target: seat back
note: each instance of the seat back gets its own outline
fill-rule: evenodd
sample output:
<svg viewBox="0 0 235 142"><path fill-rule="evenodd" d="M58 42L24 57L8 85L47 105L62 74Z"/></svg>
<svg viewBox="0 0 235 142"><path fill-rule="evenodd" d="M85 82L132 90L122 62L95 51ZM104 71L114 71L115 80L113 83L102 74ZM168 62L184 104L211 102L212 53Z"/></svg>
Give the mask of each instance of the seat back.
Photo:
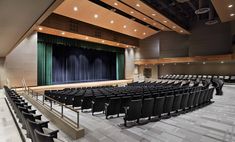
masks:
<svg viewBox="0 0 235 142"><path fill-rule="evenodd" d="M155 116L159 116L163 113L163 109L165 101L165 97L156 97L154 102L153 113L152 115Z"/></svg>
<svg viewBox="0 0 235 142"><path fill-rule="evenodd" d="M143 100L141 113L141 117L143 118L147 117L151 117L153 110L154 102L154 98L147 98Z"/></svg>
<svg viewBox="0 0 235 142"><path fill-rule="evenodd" d="M165 99L164 108L163 112L166 113L170 113L171 112L174 99L174 96L172 95L168 96L166 96Z"/></svg>
<svg viewBox="0 0 235 142"><path fill-rule="evenodd" d="M182 98L182 94L176 94L174 98L173 106L172 107L172 111L178 111L176 110L180 109L180 105Z"/></svg>
<svg viewBox="0 0 235 142"><path fill-rule="evenodd" d="M141 99L137 100L132 100L129 105L129 110L128 108L126 114L125 112L125 117L124 119L129 121L139 119L141 117L141 113L142 101Z"/></svg>
<svg viewBox="0 0 235 142"><path fill-rule="evenodd" d="M116 97L109 99L108 108L107 106L106 112L106 116L109 115L119 114L120 113L121 103L121 98L119 97Z"/></svg>
<svg viewBox="0 0 235 142"><path fill-rule="evenodd" d="M104 96L98 96L94 98L92 105L92 113L97 112L104 111L105 101L106 103L106 97Z"/></svg>
<svg viewBox="0 0 235 142"><path fill-rule="evenodd" d="M93 95L84 95L81 101L82 102L81 107L82 111L84 109L90 109L92 105L92 103Z"/></svg>
<svg viewBox="0 0 235 142"><path fill-rule="evenodd" d="M54 142L53 139L53 137L49 135L42 133L35 129L34 131L36 142Z"/></svg>
<svg viewBox="0 0 235 142"><path fill-rule="evenodd" d="M38 130L39 132L43 132L41 125L36 123L37 122L30 121L32 120L27 119L26 123L27 121L27 125L26 126L28 127L30 136L32 140L32 142L36 142L35 133L34 135L34 130Z"/></svg>
<svg viewBox="0 0 235 142"><path fill-rule="evenodd" d="M193 105L194 107L198 105L200 95L200 91L196 91L195 93L194 102L193 100Z"/></svg>
<svg viewBox="0 0 235 142"><path fill-rule="evenodd" d="M73 102L73 107L80 107L81 105L81 101L83 97L83 95L74 95Z"/></svg>
<svg viewBox="0 0 235 142"><path fill-rule="evenodd" d="M122 97L121 100L121 105L120 112L123 113L125 112L124 107L125 107L129 106L130 100L131 102L131 96L124 96L126 97Z"/></svg>
<svg viewBox="0 0 235 142"><path fill-rule="evenodd" d="M189 97L189 93L186 93L182 94L182 101L181 99L180 109L185 109L187 106L188 99Z"/></svg>
<svg viewBox="0 0 235 142"><path fill-rule="evenodd" d="M193 106L193 104L195 96L195 92L191 92L190 94L189 92L188 104L187 102L187 107L189 107Z"/></svg>

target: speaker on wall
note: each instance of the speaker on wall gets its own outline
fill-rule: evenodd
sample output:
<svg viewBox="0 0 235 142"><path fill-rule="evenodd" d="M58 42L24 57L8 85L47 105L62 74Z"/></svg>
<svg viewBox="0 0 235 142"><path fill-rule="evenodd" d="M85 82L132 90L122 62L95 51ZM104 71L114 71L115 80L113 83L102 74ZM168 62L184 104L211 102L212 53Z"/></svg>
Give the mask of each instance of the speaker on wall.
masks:
<svg viewBox="0 0 235 142"><path fill-rule="evenodd" d="M143 73L146 78L151 78L152 74L152 69L150 68L144 68L144 73Z"/></svg>

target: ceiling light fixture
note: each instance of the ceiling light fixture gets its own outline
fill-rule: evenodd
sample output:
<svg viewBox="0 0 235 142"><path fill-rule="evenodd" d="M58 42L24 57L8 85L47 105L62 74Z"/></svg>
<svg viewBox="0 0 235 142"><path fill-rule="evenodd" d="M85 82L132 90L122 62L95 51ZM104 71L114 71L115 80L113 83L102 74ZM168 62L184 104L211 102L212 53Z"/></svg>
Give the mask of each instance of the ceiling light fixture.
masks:
<svg viewBox="0 0 235 142"><path fill-rule="evenodd" d="M235 14L233 13L230 14L231 17L235 16Z"/></svg>
<svg viewBox="0 0 235 142"><path fill-rule="evenodd" d="M74 7L73 8L74 11L78 11L78 7L76 6Z"/></svg>
<svg viewBox="0 0 235 142"><path fill-rule="evenodd" d="M143 20L146 20L146 18L143 18Z"/></svg>
<svg viewBox="0 0 235 142"><path fill-rule="evenodd" d="M183 33L183 30L180 30L181 33Z"/></svg>
<svg viewBox="0 0 235 142"><path fill-rule="evenodd" d="M203 62L203 64L206 64L206 62Z"/></svg>
<svg viewBox="0 0 235 142"><path fill-rule="evenodd" d="M90 38L87 37L84 39L88 40Z"/></svg>
<svg viewBox="0 0 235 142"><path fill-rule="evenodd" d="M188 62L187 64L189 65L191 63Z"/></svg>
<svg viewBox="0 0 235 142"><path fill-rule="evenodd" d="M165 20L162 22L167 23L167 21Z"/></svg>
<svg viewBox="0 0 235 142"><path fill-rule="evenodd" d="M175 26L171 27L174 29L177 27Z"/></svg>
<svg viewBox="0 0 235 142"><path fill-rule="evenodd" d="M140 7L140 4L137 3L136 6L139 7Z"/></svg>
<svg viewBox="0 0 235 142"><path fill-rule="evenodd" d="M221 64L225 63L223 62L225 61L221 61Z"/></svg>
<svg viewBox="0 0 235 142"><path fill-rule="evenodd" d="M134 32L137 32L137 29L134 29Z"/></svg>
<svg viewBox="0 0 235 142"><path fill-rule="evenodd" d="M135 12L132 11L129 13L133 14Z"/></svg>
<svg viewBox="0 0 235 142"><path fill-rule="evenodd" d="M144 35L146 35L145 31L143 34Z"/></svg>
<svg viewBox="0 0 235 142"><path fill-rule="evenodd" d="M98 14L95 14L94 17L95 18L97 19L99 16Z"/></svg>
<svg viewBox="0 0 235 142"><path fill-rule="evenodd" d="M111 20L110 23L113 24L114 22L114 20Z"/></svg>
<svg viewBox="0 0 235 142"><path fill-rule="evenodd" d="M117 47L118 46L121 44L117 43Z"/></svg>
<svg viewBox="0 0 235 142"><path fill-rule="evenodd" d="M102 40L102 44L103 43L106 41Z"/></svg>
<svg viewBox="0 0 235 142"><path fill-rule="evenodd" d="M115 2L114 5L117 6L118 6L118 3Z"/></svg>
<svg viewBox="0 0 235 142"><path fill-rule="evenodd" d="M227 8L232 8L234 6L231 4L227 6L229 7Z"/></svg>
<svg viewBox="0 0 235 142"><path fill-rule="evenodd" d="M156 16L156 14L154 13L152 13L152 16Z"/></svg>
<svg viewBox="0 0 235 142"><path fill-rule="evenodd" d="M65 32L61 32L62 35L65 35Z"/></svg>
<svg viewBox="0 0 235 142"><path fill-rule="evenodd" d="M44 29L41 27L38 28L40 31Z"/></svg>
<svg viewBox="0 0 235 142"><path fill-rule="evenodd" d="M127 28L126 24L125 26L124 24L123 28Z"/></svg>

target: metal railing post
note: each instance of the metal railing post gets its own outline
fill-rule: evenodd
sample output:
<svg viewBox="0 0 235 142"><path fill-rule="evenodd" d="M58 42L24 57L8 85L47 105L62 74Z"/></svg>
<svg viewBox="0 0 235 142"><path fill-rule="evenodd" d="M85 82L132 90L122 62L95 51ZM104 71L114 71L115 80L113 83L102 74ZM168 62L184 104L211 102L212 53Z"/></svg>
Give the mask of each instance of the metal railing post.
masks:
<svg viewBox="0 0 235 142"><path fill-rule="evenodd" d="M79 128L79 112L77 112L77 128Z"/></svg>
<svg viewBox="0 0 235 142"><path fill-rule="evenodd" d="M61 117L63 117L63 103L61 106Z"/></svg>
<svg viewBox="0 0 235 142"><path fill-rule="evenodd" d="M44 106L45 97L43 94L43 104Z"/></svg>
<svg viewBox="0 0 235 142"><path fill-rule="evenodd" d="M50 100L50 110L52 110L52 100Z"/></svg>

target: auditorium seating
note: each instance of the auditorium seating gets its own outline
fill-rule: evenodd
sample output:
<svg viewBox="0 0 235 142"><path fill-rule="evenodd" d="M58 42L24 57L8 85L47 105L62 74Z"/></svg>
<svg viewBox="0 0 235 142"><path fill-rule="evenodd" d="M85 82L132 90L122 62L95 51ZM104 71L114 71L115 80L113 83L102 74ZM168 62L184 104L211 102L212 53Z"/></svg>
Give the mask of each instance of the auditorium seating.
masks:
<svg viewBox="0 0 235 142"><path fill-rule="evenodd" d="M36 110L32 110L32 107L29 105L28 104L23 97L19 95L14 91L10 89L6 86L4 86L5 93L7 98L11 105L19 120L21 120L22 121L18 121L22 124L22 129L25 129L27 133L26 132L26 137L31 139L33 141L31 142L58 142L62 142L61 140L57 139L57 133L60 131L56 130L52 130L48 128L48 125L49 121L42 121L41 118L42 115L38 115L36 114ZM47 141L46 139L41 139L41 137L36 134L44 135L51 138L49 139L51 140ZM39 133L35 133L36 130Z"/></svg>
<svg viewBox="0 0 235 142"><path fill-rule="evenodd" d="M124 115L125 126L128 120L129 121L135 120L139 122L139 119L143 119L147 118L152 121L152 117L155 120L159 120L163 118L167 118L191 111L204 106L204 104L208 104L213 97L211 98L211 95L213 96L213 91L210 95L212 89L210 80L205 80L201 85L197 78L193 83L187 80L183 82L181 81L174 82L170 81L150 82L135 82L131 83L126 86L122 87L107 87L73 88L61 90L55 90L45 91L45 95L54 99L60 101L61 97L65 99L63 103L70 105L72 104L73 107L80 107L83 113L85 109L91 110L91 114L93 115L98 112L105 113L106 119L111 118L108 116L116 115L118 118L120 114ZM139 106L134 107L133 103ZM186 76L189 77L194 77L192 76ZM60 94L57 96L55 95Z"/></svg>
<svg viewBox="0 0 235 142"><path fill-rule="evenodd" d="M205 79L209 80L217 78L225 82L230 83L235 83L235 76L233 75L229 75L231 76L227 75L223 76L213 75L163 75L159 77L159 79L166 80L189 80L193 81L200 80L198 81L202 80L206 80Z"/></svg>

